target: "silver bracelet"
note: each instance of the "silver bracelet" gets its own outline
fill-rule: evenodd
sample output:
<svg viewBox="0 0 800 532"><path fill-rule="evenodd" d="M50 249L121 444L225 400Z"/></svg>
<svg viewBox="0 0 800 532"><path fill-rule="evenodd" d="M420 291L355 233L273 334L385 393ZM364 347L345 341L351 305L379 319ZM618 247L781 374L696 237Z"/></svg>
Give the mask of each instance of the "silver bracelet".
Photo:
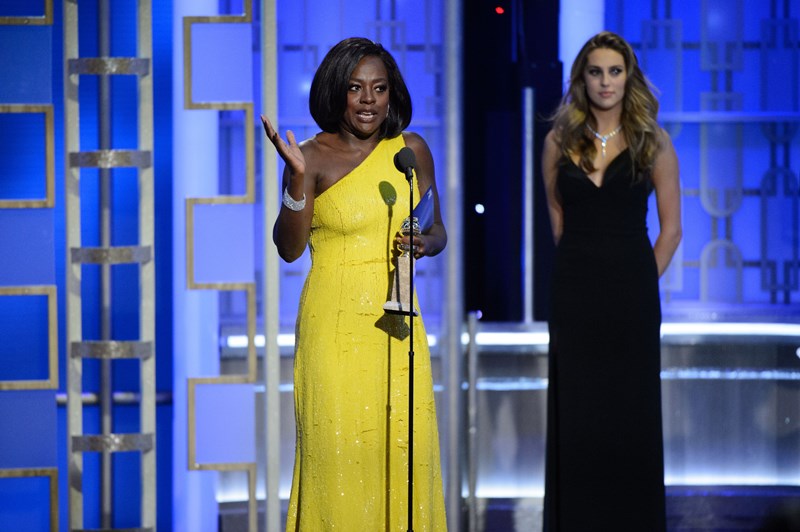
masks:
<svg viewBox="0 0 800 532"><path fill-rule="evenodd" d="M304 209L306 202L305 193L300 201L294 200L288 192L288 186L284 191L282 200L284 205L291 210L296 212Z"/></svg>

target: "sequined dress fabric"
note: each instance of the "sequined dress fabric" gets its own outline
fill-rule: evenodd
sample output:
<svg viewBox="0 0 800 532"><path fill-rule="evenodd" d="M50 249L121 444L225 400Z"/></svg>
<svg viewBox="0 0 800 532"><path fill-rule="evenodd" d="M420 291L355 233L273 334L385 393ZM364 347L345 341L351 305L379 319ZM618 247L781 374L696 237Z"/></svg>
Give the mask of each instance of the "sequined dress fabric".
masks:
<svg viewBox="0 0 800 532"><path fill-rule="evenodd" d="M393 238L409 212L408 181L393 165L393 157L405 144L401 136L382 141L359 166L315 199L310 242L311 266L302 292L296 326L294 388L297 440L287 531L317 532L322 531L370 532L407 530L409 317L386 314L382 308L387 299L394 267ZM414 456L413 528L417 532L446 530L436 417L429 352L422 316L414 319Z"/></svg>
<svg viewBox="0 0 800 532"><path fill-rule="evenodd" d="M551 297L547 441L544 530L548 532L662 532L666 529L660 374L660 330L661 316L657 267L646 224L649 196L653 188L648 180L632 183L633 165L629 150L623 152L610 162L599 187L570 160L563 161L556 181L563 208L563 233L556 250Z"/></svg>

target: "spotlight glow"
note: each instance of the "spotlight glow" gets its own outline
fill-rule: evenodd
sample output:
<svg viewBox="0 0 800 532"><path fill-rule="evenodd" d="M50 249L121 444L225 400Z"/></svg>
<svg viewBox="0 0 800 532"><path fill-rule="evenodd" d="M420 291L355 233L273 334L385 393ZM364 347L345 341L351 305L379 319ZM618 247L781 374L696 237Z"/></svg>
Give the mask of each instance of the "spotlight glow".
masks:
<svg viewBox="0 0 800 532"><path fill-rule="evenodd" d="M476 335L476 345L503 346L530 345L547 345L549 342L549 333L545 332L478 332ZM469 333L462 333L462 344L466 345L469 341Z"/></svg>
<svg viewBox="0 0 800 532"><path fill-rule="evenodd" d="M248 339L246 335L230 335L222 339L222 345L227 348L238 349L243 349L248 347ZM279 347L294 347L295 334L283 333L278 335L277 342ZM255 335L254 340L256 348L263 348L266 344L264 335ZM430 347L436 346L437 342L437 337L433 335L427 335L428 342Z"/></svg>
<svg viewBox="0 0 800 532"><path fill-rule="evenodd" d="M800 337L800 325L794 324L766 323L734 323L712 322L698 322L694 323L662 323L661 336L707 335L730 336L738 337L747 336ZM540 332L478 332L476 336L476 344L481 345L508 346L521 345L548 345L549 335L547 331ZM222 346L229 348L246 348L248 344L246 335L230 335L222 338ZM278 334L278 347L290 347L294 345L294 334ZM264 347L265 339L263 335L255 335L255 347ZM437 345L437 336L428 334L428 342L431 347ZM469 341L469 335L465 331L462 335L462 344L466 345ZM800 347L795 353L800 358Z"/></svg>
<svg viewBox="0 0 800 532"><path fill-rule="evenodd" d="M673 322L662 324L661 329L662 336L667 335L709 335L752 336L800 336L800 325L796 324L780 323L747 323L719 322L702 322L684 323Z"/></svg>

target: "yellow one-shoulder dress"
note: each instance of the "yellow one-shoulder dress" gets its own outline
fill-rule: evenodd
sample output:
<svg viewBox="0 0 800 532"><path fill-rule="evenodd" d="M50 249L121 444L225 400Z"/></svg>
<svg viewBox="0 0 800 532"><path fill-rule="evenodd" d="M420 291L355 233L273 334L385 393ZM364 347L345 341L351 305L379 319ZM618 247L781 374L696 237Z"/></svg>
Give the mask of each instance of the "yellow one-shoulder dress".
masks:
<svg viewBox="0 0 800 532"><path fill-rule="evenodd" d="M301 296L296 327L294 386L297 439L287 532L341 531L354 532L406 531L408 523L408 410L409 316L386 314L382 308L387 299L395 265L394 236L409 213L408 181L393 165L393 156L405 145L402 136L382 141L359 166L315 199L310 241L311 265ZM422 316L414 318L414 362L413 529L418 532L446 530L438 436L429 351Z"/></svg>

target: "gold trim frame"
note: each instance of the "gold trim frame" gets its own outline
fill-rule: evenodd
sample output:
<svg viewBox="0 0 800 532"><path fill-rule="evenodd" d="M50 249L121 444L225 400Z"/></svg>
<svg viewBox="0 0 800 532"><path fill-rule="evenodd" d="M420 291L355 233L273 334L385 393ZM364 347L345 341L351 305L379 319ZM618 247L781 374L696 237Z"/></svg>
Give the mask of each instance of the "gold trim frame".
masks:
<svg viewBox="0 0 800 532"><path fill-rule="evenodd" d="M54 204L55 160L54 125L54 116L53 105L49 104L0 104L0 114L7 114L15 113L22 114L33 114L40 113L45 115L45 191L46 195L44 199L0 199L0 209L39 208L52 208Z"/></svg>
<svg viewBox="0 0 800 532"><path fill-rule="evenodd" d="M50 532L58 532L59 528L58 503L58 468L16 468L14 469L0 469L0 480L5 479L20 478L43 477L48 477L49 481L49 495L50 503L49 507L50 527Z"/></svg>
<svg viewBox="0 0 800 532"><path fill-rule="evenodd" d="M256 282L222 282L198 283L195 279L194 245L195 231L194 215L196 205L240 205L253 204L255 200L255 164L254 102L194 102L192 95L192 32L194 24L252 23L252 0L244 0L243 15L194 16L183 18L184 109L191 110L244 111L245 165L246 190L244 195L229 195L200 198L185 198L186 250L186 277L188 290L244 291L246 295L247 335L248 339L247 362L247 373L214 377L187 378L187 468L191 471L244 471L248 475L248 531L253 532L257 531L256 462L198 463L196 453L197 446L196 431L196 387L200 385L255 384L257 379L257 361L255 343L256 317Z"/></svg>
<svg viewBox="0 0 800 532"><path fill-rule="evenodd" d="M58 352L57 294L55 285L8 286L0 287L0 296L30 296L43 295L47 296L48 310L48 378L44 380L24 380L0 381L0 391L19 390L45 390L49 389L56 390L58 386Z"/></svg>
<svg viewBox="0 0 800 532"><path fill-rule="evenodd" d="M8 286L0 287L0 296L16 296L43 295L47 296L48 344L48 378L44 380L28 380L0 381L0 391L23 390L56 390L58 386L58 344L57 291L55 285L36 285L34 286ZM55 168L54 113L52 104L0 104L0 113L6 114L15 113L45 114L45 199L0 199L0 209L43 208L54 208L55 188ZM58 495L58 468L15 468L13 469L0 469L0 480L5 479L40 477L47 477L49 485L49 528L51 532L59 532ZM44 0L44 16L22 16L18 17L0 16L0 26L16 25L31 26L49 26L53 24L53 7L52 0Z"/></svg>
<svg viewBox="0 0 800 532"><path fill-rule="evenodd" d="M24 25L28 26L41 25L52 25L53 21L53 0L45 0L44 5L44 14L41 16L0 16L0 25Z"/></svg>

